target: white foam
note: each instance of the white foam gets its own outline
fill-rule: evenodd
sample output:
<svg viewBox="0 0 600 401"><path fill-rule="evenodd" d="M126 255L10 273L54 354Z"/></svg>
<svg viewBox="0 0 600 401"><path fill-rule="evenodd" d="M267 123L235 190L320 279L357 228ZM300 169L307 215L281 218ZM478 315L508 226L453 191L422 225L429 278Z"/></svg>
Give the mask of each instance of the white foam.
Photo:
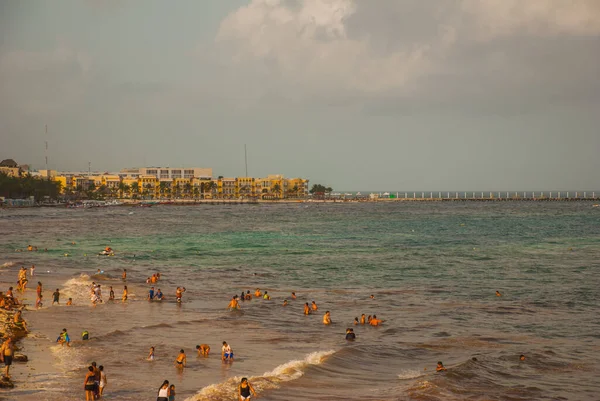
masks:
<svg viewBox="0 0 600 401"><path fill-rule="evenodd" d="M398 376L399 379L410 379L417 378L424 375L424 372L418 370L414 370L408 369L409 370L404 370L399 373Z"/></svg>
<svg viewBox="0 0 600 401"><path fill-rule="evenodd" d="M1 265L0 264L0 268L5 268L14 266L17 264L14 262L7 262L5 263Z"/></svg>
<svg viewBox="0 0 600 401"><path fill-rule="evenodd" d="M60 289L61 293L61 298L73 298L75 304L89 303L90 291L92 281L87 274L81 274L80 276L72 278L66 281Z"/></svg>
<svg viewBox="0 0 600 401"><path fill-rule="evenodd" d="M311 365L317 365L323 362L329 356L336 351L330 350L310 353L303 359L290 361L278 366L271 371L265 373L261 376L250 377L249 380L257 391L262 391L279 387L278 383L285 382L297 379L303 376L305 368ZM186 399L185 401L210 401L231 398L231 394L235 393L241 377L236 376L228 379L224 382L210 385L203 388L195 395Z"/></svg>

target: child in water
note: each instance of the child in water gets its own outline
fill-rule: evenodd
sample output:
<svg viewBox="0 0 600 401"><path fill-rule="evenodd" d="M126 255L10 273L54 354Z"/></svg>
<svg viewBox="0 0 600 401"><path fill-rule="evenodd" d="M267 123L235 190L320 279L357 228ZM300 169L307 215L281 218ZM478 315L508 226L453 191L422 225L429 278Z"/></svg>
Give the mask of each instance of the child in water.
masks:
<svg viewBox="0 0 600 401"><path fill-rule="evenodd" d="M168 400L171 401L175 401L175 394L176 396L175 389L175 385L171 384L169 390L169 395Z"/></svg>

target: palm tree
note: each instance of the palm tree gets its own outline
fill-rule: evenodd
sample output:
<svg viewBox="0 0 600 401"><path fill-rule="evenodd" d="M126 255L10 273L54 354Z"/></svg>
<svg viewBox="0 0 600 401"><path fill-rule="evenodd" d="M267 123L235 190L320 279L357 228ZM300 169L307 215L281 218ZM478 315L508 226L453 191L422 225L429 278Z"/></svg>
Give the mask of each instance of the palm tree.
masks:
<svg viewBox="0 0 600 401"><path fill-rule="evenodd" d="M271 189L272 189L272 192L279 196L281 193L281 187L279 183L275 183Z"/></svg>
<svg viewBox="0 0 600 401"><path fill-rule="evenodd" d="M121 181L120 183L119 181L118 189L119 193L119 197L122 198L124 197L124 192L126 191L126 187L128 187L128 185Z"/></svg>
<svg viewBox="0 0 600 401"><path fill-rule="evenodd" d="M184 184L184 197L188 197L191 195L192 191L192 184L189 182L188 182Z"/></svg>
<svg viewBox="0 0 600 401"><path fill-rule="evenodd" d="M194 186L193 190L193 194L195 199L198 199L200 191L200 189L196 186Z"/></svg>
<svg viewBox="0 0 600 401"><path fill-rule="evenodd" d="M131 189L133 194L132 195L133 198L136 199L139 192L139 183L137 182L133 182L131 185Z"/></svg>
<svg viewBox="0 0 600 401"><path fill-rule="evenodd" d="M164 198L166 192L168 192L168 183L165 181L160 181L159 185L160 195L161 198Z"/></svg>

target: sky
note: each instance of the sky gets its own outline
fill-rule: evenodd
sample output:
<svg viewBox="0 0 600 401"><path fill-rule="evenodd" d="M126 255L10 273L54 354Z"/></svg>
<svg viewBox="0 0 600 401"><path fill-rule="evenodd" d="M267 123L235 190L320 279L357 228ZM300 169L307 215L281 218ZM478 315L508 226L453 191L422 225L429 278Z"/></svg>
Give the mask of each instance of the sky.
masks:
<svg viewBox="0 0 600 401"><path fill-rule="evenodd" d="M0 1L0 159L10 158L38 169L45 168L44 143L47 139L50 169L86 171L112 171L139 166L212 167L214 176L245 176L244 144L247 148L249 176L261 177L271 174L306 178L340 191L600 190L600 0L589 0L180 0L173 2L158 0Z"/></svg>

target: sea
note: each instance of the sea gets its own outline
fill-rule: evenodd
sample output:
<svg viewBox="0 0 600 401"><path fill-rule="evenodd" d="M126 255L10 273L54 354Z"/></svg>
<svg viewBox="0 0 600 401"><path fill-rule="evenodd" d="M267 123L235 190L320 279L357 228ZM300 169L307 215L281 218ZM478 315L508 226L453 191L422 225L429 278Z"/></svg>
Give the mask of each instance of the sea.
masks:
<svg viewBox="0 0 600 401"><path fill-rule="evenodd" d="M16 282L19 267L37 266L22 299L29 305L23 315L32 331L19 345L30 362L11 366L15 389L0 391L1 400L84 400L83 379L92 360L103 366L108 380L103 397L110 400L154 400L164 379L175 385L176 400L236 400L241 377L247 377L261 400L295 401L299 400L600 400L600 209L592 202L511 202L466 202L320 203L119 207L80 209L42 208L0 209L0 280L3 290ZM258 289L272 298L240 302L240 311L226 309L233 295ZM147 301L147 278L160 271L161 278L154 286L166 294L163 301ZM92 307L89 292L93 282L101 284L104 303ZM376 316L384 322L377 327L352 323L363 314ZM33 307L37 280L44 285L44 306L38 310ZM233 348L234 361L223 362L219 356L223 340ZM55 340L64 327L71 335L72 347L60 346ZM180 349L187 355L187 365L182 371L173 365ZM212 348L208 358L197 354L195 346L206 342ZM319 310L308 316L303 314L304 303L316 303ZM52 293L60 289L60 305L51 305ZM181 303L175 302L176 287L185 287ZM346 328L354 328L355 341L345 340ZM333 324L323 325L322 315L329 310ZM113 248L114 256L97 255L107 246ZM124 285L128 286L129 300L120 302ZM151 346L155 347L155 360L146 360ZM111 285L118 299L107 300ZM448 369L436 373L438 360ZM81 340L83 330L90 332L90 340ZM27 252L28 244L39 250ZM74 305L64 306L69 297Z"/></svg>

